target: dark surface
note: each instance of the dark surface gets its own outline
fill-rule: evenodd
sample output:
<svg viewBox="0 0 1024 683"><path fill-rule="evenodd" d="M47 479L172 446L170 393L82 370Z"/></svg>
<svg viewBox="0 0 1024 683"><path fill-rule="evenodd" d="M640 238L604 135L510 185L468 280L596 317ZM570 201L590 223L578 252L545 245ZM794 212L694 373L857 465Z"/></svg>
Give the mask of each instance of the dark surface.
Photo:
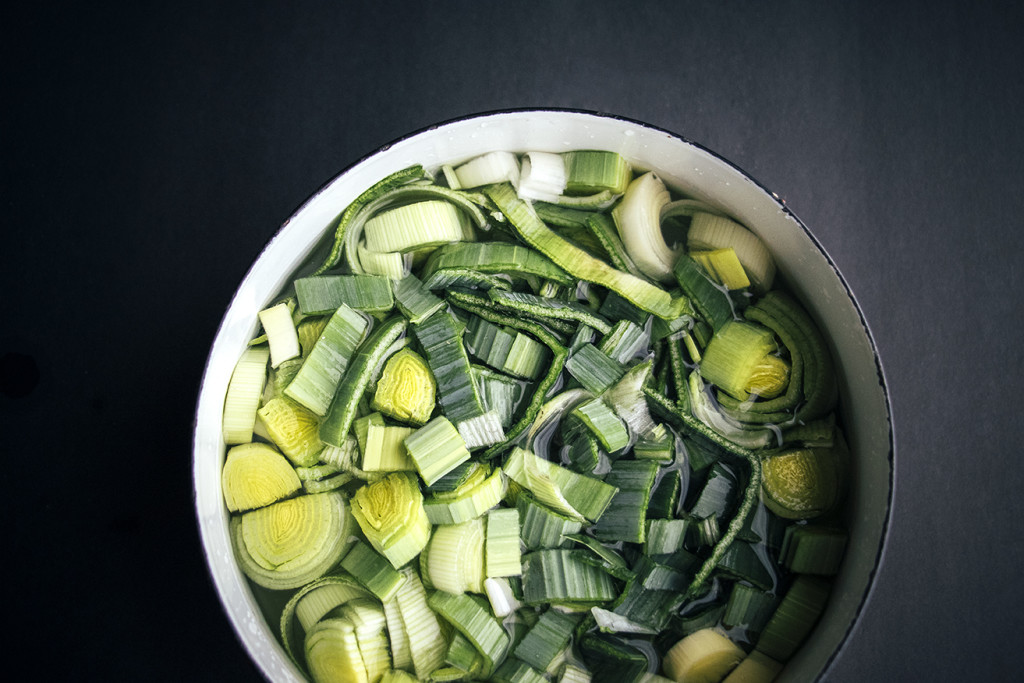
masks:
<svg viewBox="0 0 1024 683"><path fill-rule="evenodd" d="M673 130L725 156L782 197L824 245L857 296L882 355L895 416L898 483L888 547L872 600L827 680L1009 680L1019 677L1019 613L1024 601L1020 434L1020 255L1024 246L1024 79L1020 5L1009 3L778 3L296 3L296 9L146 2L115 8L27 3L0 18L3 241L0 247L0 384L5 526L4 614L15 635L5 637L6 666L49 680L259 680L219 607L200 552L191 499L190 429L203 362L224 308L248 267L281 222L313 191L353 160L410 131L459 115L507 107L558 106L617 113Z"/></svg>

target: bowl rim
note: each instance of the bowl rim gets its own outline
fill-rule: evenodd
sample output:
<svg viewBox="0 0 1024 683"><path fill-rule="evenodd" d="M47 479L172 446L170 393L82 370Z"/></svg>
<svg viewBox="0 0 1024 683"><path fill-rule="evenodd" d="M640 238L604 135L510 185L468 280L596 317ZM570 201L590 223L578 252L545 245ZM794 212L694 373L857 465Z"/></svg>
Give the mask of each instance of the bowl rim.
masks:
<svg viewBox="0 0 1024 683"><path fill-rule="evenodd" d="M193 414L191 447L192 453L191 471L194 519L208 579L217 595L221 609L231 625L234 634L256 668L269 680L269 673L250 648L243 634L241 625L232 616L212 566L212 559L208 550L199 502L198 482L196 477L200 418L199 409L212 364L214 344L221 335L242 284L246 281L285 227L321 194L343 176L372 158L403 142L450 125L479 119L523 115L577 115L621 122L666 135L696 149L728 167L752 183L773 201L781 212L796 224L825 260L829 268L838 280L857 315L870 350L887 419L887 481L888 487L875 556L863 590L844 632L835 647L822 664L814 680L821 680L829 671L845 649L852 635L860 625L862 615L875 590L877 577L882 567L887 549L896 487L896 443L892 404L884 369L875 339L864 313L854 293L831 256L809 228L786 204L780 196L738 165L710 148L670 129L623 115L583 108L548 106L525 106L483 110L438 121L403 134L369 151L336 172L303 200L273 232L239 281L212 338L196 394L196 408Z"/></svg>

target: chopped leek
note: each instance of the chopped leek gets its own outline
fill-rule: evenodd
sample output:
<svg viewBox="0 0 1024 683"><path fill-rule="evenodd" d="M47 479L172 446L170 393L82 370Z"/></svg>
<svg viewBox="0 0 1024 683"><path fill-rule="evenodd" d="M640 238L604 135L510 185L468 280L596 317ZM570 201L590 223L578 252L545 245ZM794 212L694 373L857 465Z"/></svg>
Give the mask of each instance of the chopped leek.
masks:
<svg viewBox="0 0 1024 683"><path fill-rule="evenodd" d="M285 303L281 303L259 312L258 317L265 331L270 351L271 366L276 368L284 361L301 356L301 350L291 310Z"/></svg>
<svg viewBox="0 0 1024 683"><path fill-rule="evenodd" d="M363 228L367 249L376 252L407 252L417 249L461 240L463 235L462 216L457 208L449 202L438 200L424 200L383 211L367 221Z"/></svg>
<svg viewBox="0 0 1024 683"><path fill-rule="evenodd" d="M325 415L342 377L354 352L362 340L368 326L366 319L345 304L341 304L335 312L329 317L318 338L297 373L284 390L285 395L301 404L319 416Z"/></svg>
<svg viewBox="0 0 1024 683"><path fill-rule="evenodd" d="M275 503L231 518L231 530L237 556L243 571L254 583L276 590L298 588L323 575L341 559L348 548L352 524L348 506L343 495L336 492L304 495Z"/></svg>
<svg viewBox="0 0 1024 683"><path fill-rule="evenodd" d="M301 483L294 469L285 457L269 445L258 443L248 443L233 447L228 452L222 472L222 487L226 505L232 513L263 507L294 494L301 488Z"/></svg>
<svg viewBox="0 0 1024 683"><path fill-rule="evenodd" d="M666 654L663 664L666 674L675 681L693 681L697 683L718 683L746 656L741 648L720 632L710 628L698 631L687 636L674 645Z"/></svg>
<svg viewBox="0 0 1024 683"><path fill-rule="evenodd" d="M476 518L459 524L435 526L426 554L425 573L434 588L456 594L468 592L483 593L483 581L485 577L484 560L484 523L482 519Z"/></svg>
<svg viewBox="0 0 1024 683"><path fill-rule="evenodd" d="M465 442L455 426L446 417L438 416L411 434L405 441L406 448L424 482L429 486L442 476L470 458L470 454Z"/></svg>
<svg viewBox="0 0 1024 683"><path fill-rule="evenodd" d="M364 486L356 492L351 501L352 514L371 545L397 569L416 557L427 544L431 531L431 526L423 507L423 499L414 477L406 473L391 473L381 480Z"/></svg>
<svg viewBox="0 0 1024 683"><path fill-rule="evenodd" d="M224 442L229 445L249 443L252 439L260 400L267 378L267 366L269 358L269 347L254 347L246 349L234 369L228 387L224 405L223 432Z"/></svg>
<svg viewBox="0 0 1024 683"><path fill-rule="evenodd" d="M284 397L270 399L258 412L259 417L267 431L279 449L297 466L309 466L315 464L324 446L318 435L320 421L315 414L300 404Z"/></svg>
<svg viewBox="0 0 1024 683"><path fill-rule="evenodd" d="M517 509L500 508L491 510L486 514L485 565L485 576L489 578L521 575L520 532L520 515Z"/></svg>
<svg viewBox="0 0 1024 683"><path fill-rule="evenodd" d="M428 421L435 406L436 383L425 360L413 350L405 348L389 358L378 381L371 407L392 418L419 426Z"/></svg>
<svg viewBox="0 0 1024 683"><path fill-rule="evenodd" d="M611 211L627 252L639 269L652 280L667 282L671 281L672 267L679 254L667 245L661 231L660 218L662 209L670 200L670 195L661 179L651 171L630 182L621 202Z"/></svg>

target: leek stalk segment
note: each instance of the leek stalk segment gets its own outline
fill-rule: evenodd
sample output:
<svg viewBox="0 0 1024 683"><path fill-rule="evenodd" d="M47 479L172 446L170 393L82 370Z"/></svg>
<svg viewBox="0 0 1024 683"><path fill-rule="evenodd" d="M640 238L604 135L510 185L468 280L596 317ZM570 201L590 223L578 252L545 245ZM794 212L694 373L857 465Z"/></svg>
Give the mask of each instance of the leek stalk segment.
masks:
<svg viewBox="0 0 1024 683"><path fill-rule="evenodd" d="M311 494L285 500L231 518L231 532L242 570L255 583L274 590L298 588L322 576L340 561L349 545L352 526L349 508L344 496L336 491L319 494Z"/></svg>
<svg viewBox="0 0 1024 683"><path fill-rule="evenodd" d="M286 458L269 445L258 443L249 443L237 445L228 451L222 473L222 487L226 505L230 511L237 512L263 507L296 493L301 487L301 483L294 469Z"/></svg>
<svg viewBox="0 0 1024 683"><path fill-rule="evenodd" d="M612 214L626 250L634 263L648 278L665 283L672 281L672 269L679 252L667 246L662 232L660 220L662 208L670 202L669 193L663 182L651 171L631 182L619 204L613 209Z"/></svg>
<svg viewBox="0 0 1024 683"><path fill-rule="evenodd" d="M379 481L367 485L359 489L352 498L352 514L366 537L375 550L389 560L394 568L400 568L419 554L427 544L432 528L423 508L423 498L414 476L399 472L390 474Z"/></svg>
<svg viewBox="0 0 1024 683"><path fill-rule="evenodd" d="M378 381L371 407L392 418L418 426L422 425L428 421L435 405L436 382L425 360L413 350L405 348L389 358Z"/></svg>
<svg viewBox="0 0 1024 683"><path fill-rule="evenodd" d="M223 419L223 436L227 445L249 443L252 439L260 400L263 393L267 377L267 366L270 354L268 346L247 348L237 363L230 379L225 399Z"/></svg>

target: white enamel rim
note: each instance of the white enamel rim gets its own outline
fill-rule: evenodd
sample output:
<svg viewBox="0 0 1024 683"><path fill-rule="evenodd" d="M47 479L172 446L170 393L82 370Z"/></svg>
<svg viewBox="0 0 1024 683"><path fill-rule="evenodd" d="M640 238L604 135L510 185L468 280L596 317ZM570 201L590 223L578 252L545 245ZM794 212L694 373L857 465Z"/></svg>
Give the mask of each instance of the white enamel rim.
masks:
<svg viewBox="0 0 1024 683"><path fill-rule="evenodd" d="M868 598L883 556L894 488L895 448L890 406L882 365L864 317L843 277L820 244L779 198L728 161L674 133L630 119L595 112L560 109L525 109L484 113L442 123L404 137L366 156L323 186L284 223L248 271L229 306L214 339L200 387L194 427L193 461L196 513L203 549L214 585L240 642L269 681L304 681L274 636L275 629L261 617L253 594L234 559L228 534L228 515L221 498L220 471L225 453L220 413L233 365L256 329L256 315L286 283L293 272L308 259L338 213L367 187L389 174L417 163L429 167L461 161L491 150L560 152L588 148L618 151L639 167L656 169L665 182L687 194L722 208L762 236L769 244L789 287L801 297L830 339L840 373L842 415L853 455L847 559L835 583L827 611L807 642L787 665L779 681L819 680L825 674L853 630Z"/></svg>

